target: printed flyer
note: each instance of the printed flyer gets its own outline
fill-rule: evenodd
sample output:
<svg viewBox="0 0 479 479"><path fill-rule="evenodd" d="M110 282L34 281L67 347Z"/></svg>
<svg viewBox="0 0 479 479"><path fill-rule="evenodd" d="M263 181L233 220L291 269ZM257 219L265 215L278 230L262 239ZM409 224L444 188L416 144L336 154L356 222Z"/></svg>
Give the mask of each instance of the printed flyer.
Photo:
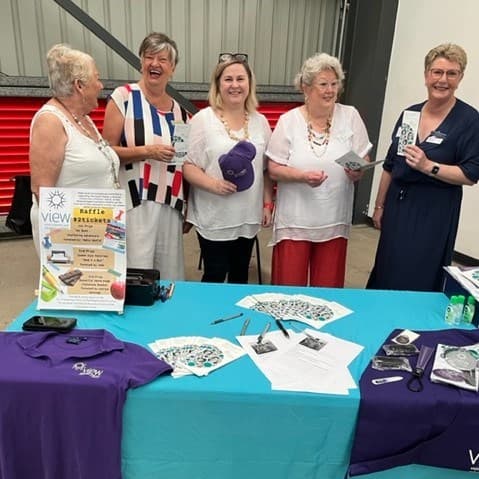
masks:
<svg viewBox="0 0 479 479"><path fill-rule="evenodd" d="M415 111L405 110L403 114L402 124L400 128L397 155L405 156L405 147L408 145L414 145L416 142L420 118L420 111Z"/></svg>
<svg viewBox="0 0 479 479"><path fill-rule="evenodd" d="M123 311L125 292L126 266L126 241L125 194L123 190L97 189L47 188L40 189L39 214L40 251L41 270L39 284L38 309Z"/></svg>
<svg viewBox="0 0 479 479"><path fill-rule="evenodd" d="M179 166L183 165L186 157L188 148L189 140L189 136L191 125L182 123L175 123L174 135L173 136L172 141L175 148L175 155L170 163Z"/></svg>

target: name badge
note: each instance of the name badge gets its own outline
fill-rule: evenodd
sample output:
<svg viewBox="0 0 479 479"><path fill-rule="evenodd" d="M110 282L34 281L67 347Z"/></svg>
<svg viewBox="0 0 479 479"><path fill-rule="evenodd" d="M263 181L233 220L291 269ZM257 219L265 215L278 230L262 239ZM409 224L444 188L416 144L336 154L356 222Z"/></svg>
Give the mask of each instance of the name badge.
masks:
<svg viewBox="0 0 479 479"><path fill-rule="evenodd" d="M438 130L434 130L426 140L427 143L440 144L444 141L443 140L447 137L447 134L443 133L442 132Z"/></svg>

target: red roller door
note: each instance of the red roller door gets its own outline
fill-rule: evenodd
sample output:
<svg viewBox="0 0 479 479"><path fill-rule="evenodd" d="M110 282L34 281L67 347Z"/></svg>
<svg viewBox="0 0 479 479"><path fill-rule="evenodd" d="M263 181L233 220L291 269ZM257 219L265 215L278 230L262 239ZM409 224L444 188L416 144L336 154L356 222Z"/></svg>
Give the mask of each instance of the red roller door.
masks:
<svg viewBox="0 0 479 479"><path fill-rule="evenodd" d="M34 114L47 99L31 97L0 97L0 215L6 215L9 211L14 188L14 175L29 174L29 162L28 158L29 140L29 129L31 120ZM260 110L267 118L273 129L280 115L298 104L295 103L271 103L261 103ZM96 124L102 130L105 101L101 99L100 106L91 115ZM199 108L205 107L206 102L194 101Z"/></svg>

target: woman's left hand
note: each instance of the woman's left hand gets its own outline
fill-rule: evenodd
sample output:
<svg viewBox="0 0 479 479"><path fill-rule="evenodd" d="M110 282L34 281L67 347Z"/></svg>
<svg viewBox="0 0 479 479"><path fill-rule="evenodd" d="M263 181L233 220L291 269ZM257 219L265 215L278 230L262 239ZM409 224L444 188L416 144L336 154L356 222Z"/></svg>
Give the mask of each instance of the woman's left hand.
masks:
<svg viewBox="0 0 479 479"><path fill-rule="evenodd" d="M419 146L413 145L406 145L405 148L405 159L407 164L412 168L421 172L426 172L428 169L428 164L430 161L426 156L423 150L418 147Z"/></svg>
<svg viewBox="0 0 479 479"><path fill-rule="evenodd" d="M193 224L185 220L183 222L183 234L187 234L192 229L193 225Z"/></svg>
<svg viewBox="0 0 479 479"><path fill-rule="evenodd" d="M362 177L364 173L364 171L360 169L356 170L348 169L350 168L345 168L344 170L348 178L353 182L359 181Z"/></svg>
<svg viewBox="0 0 479 479"><path fill-rule="evenodd" d="M264 207L263 209L262 226L265 227L270 227L272 223L272 212L270 208Z"/></svg>

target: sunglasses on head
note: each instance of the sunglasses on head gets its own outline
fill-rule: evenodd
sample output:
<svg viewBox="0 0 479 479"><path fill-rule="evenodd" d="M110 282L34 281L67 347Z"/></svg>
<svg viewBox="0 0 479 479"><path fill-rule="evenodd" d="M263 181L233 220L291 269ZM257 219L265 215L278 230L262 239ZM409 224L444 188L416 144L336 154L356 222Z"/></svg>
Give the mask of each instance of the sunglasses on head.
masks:
<svg viewBox="0 0 479 479"><path fill-rule="evenodd" d="M220 53L218 63L221 63L229 61L234 61L234 60L246 63L248 62L248 55L244 53Z"/></svg>

